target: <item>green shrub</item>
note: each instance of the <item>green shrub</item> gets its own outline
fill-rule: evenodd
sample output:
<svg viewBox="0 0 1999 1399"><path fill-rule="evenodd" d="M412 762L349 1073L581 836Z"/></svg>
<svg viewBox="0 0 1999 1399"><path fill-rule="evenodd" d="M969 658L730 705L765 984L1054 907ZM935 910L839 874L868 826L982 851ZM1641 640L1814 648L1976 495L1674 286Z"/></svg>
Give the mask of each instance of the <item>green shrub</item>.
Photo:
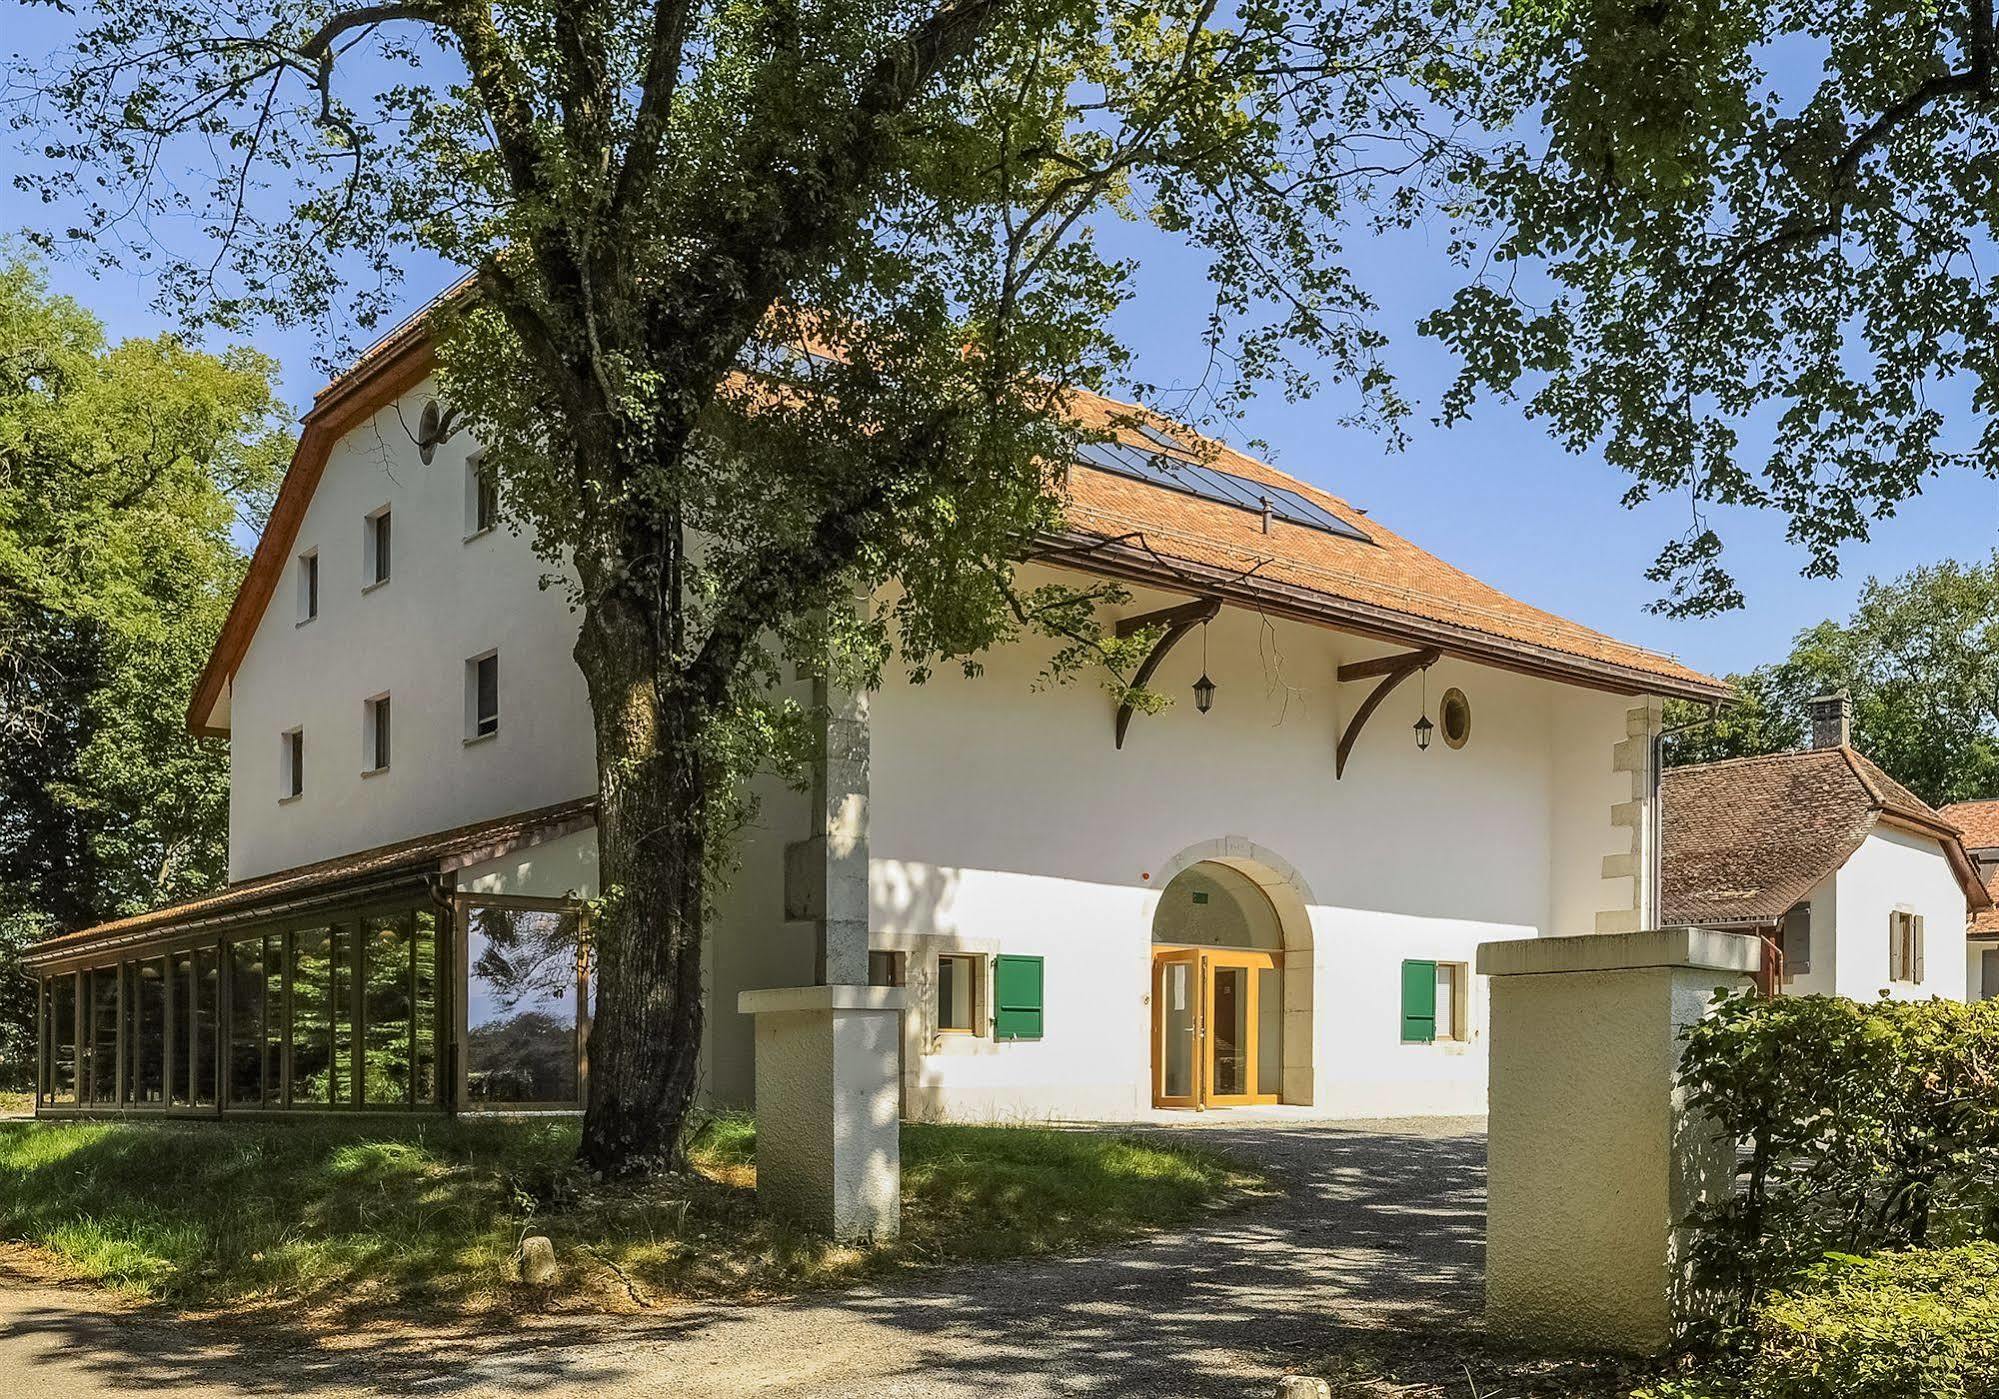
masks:
<svg viewBox="0 0 1999 1399"><path fill-rule="evenodd" d="M1691 1215L1693 1279L1704 1309L1724 1325L1736 1323L1763 1292L1789 1283L1830 1254L1869 1254L1999 1237L1999 1000L1967 1005L1944 1001L1861 1003L1825 996L1761 998L1719 996L1709 1015L1688 1030L1680 1080L1689 1102L1738 1145L1738 1190L1701 1206Z"/></svg>
<svg viewBox="0 0 1999 1399"><path fill-rule="evenodd" d="M1693 1374L1640 1393L1639 1399L1988 1399L1999 1394L1999 1244L1982 1241L1955 1248L1884 1254L1869 1258L1835 1257L1807 1270L1794 1287L1769 1295L1752 1309L1736 1350Z"/></svg>

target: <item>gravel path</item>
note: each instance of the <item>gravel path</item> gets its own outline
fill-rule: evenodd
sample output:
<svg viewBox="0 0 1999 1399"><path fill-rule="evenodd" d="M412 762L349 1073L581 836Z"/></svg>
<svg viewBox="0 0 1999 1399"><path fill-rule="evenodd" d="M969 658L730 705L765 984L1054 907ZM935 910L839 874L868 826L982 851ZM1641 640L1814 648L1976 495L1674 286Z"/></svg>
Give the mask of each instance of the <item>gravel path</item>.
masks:
<svg viewBox="0 0 1999 1399"><path fill-rule="evenodd" d="M406 1331L303 1344L123 1311L87 1289L54 1288L0 1271L0 1366L12 1399L49 1399L145 1392L186 1396L438 1394L463 1399L509 1396L817 1396L1268 1395L1273 1378L1355 1334L1417 1319L1476 1315L1482 1268L1484 1138L1480 1120L1180 1127L1272 1170L1285 1192L1190 1232L1083 1258L937 1269L888 1285L757 1307L701 1307L619 1322L549 1320L503 1333L413 1336Z"/></svg>

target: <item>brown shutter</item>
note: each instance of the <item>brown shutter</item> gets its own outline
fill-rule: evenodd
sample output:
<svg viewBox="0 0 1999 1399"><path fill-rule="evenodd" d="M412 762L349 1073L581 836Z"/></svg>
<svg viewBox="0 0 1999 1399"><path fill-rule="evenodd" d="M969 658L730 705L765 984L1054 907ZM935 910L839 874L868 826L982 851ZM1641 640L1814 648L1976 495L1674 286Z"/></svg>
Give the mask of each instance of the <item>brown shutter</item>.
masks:
<svg viewBox="0 0 1999 1399"><path fill-rule="evenodd" d="M1890 917L1889 929L1890 935L1889 978L1890 982L1904 980L1903 957L1905 944L1903 938L1903 914L1899 911L1892 911Z"/></svg>
<svg viewBox="0 0 1999 1399"><path fill-rule="evenodd" d="M1912 980L1919 984L1924 981L1924 918L1921 914L1911 915L1911 939L1913 958L1913 971Z"/></svg>

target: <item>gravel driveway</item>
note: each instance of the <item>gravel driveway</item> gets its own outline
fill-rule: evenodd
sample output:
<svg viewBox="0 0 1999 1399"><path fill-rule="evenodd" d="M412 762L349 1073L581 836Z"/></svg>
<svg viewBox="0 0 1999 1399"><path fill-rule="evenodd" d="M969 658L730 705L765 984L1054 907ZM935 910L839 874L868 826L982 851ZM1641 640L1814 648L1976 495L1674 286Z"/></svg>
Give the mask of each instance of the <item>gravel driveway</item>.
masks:
<svg viewBox="0 0 1999 1399"><path fill-rule="evenodd" d="M1476 1315L1482 1274L1484 1135L1479 1119L1178 1126L1271 1170L1285 1192L1192 1231L1082 1258L942 1268L879 1286L773 1305L697 1307L639 1319L538 1322L503 1333L413 1336L406 1331L305 1345L123 1312L86 1291L0 1281L0 1362L12 1399L142 1392L186 1396L435 1394L467 1399L507 1396L818 1396L1263 1395L1288 1367L1336 1347L1342 1336L1415 1319Z"/></svg>

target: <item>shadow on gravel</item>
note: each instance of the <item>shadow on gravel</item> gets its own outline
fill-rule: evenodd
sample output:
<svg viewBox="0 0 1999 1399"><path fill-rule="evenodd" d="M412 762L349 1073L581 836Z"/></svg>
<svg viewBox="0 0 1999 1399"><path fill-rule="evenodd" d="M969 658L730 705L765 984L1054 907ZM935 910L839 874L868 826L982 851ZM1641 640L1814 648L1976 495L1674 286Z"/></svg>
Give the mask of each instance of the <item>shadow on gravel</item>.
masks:
<svg viewBox="0 0 1999 1399"><path fill-rule="evenodd" d="M1266 1168L1284 1192L1180 1233L1085 1257L945 1268L887 1285L756 1307L715 1306L612 1320L537 1319L508 1330L428 1335L416 1330L331 1344L260 1325L185 1324L136 1313L40 1306L16 1310L1 1335L27 1342L36 1362L84 1369L116 1391L315 1395L372 1391L400 1394L719 1394L759 1392L747 1378L793 1369L802 1354L819 1360L817 1387L780 1386L790 1394L940 1393L1204 1396L1262 1394L1269 1376L1304 1367L1359 1340L1408 1327L1476 1323L1483 1274L1484 1136L1463 1125L1449 1135L1350 1127L1202 1128L1199 1140ZM853 1346L851 1365L826 1349Z"/></svg>

